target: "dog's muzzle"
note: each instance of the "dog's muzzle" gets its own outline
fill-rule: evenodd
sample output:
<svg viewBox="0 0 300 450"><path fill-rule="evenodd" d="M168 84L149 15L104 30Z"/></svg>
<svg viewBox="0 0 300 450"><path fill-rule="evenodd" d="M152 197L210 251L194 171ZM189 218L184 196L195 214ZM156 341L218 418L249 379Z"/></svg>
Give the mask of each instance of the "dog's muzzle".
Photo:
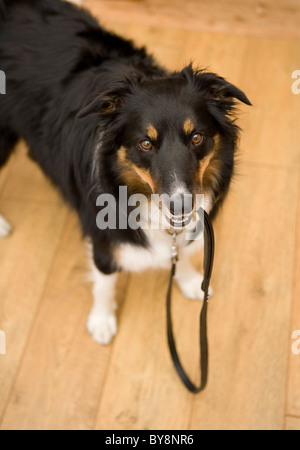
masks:
<svg viewBox="0 0 300 450"><path fill-rule="evenodd" d="M171 225L175 228L182 228L187 226L192 220L194 211L193 198L192 194L187 194L177 193L170 197L170 203L168 206L169 211L169 215L167 218L170 222Z"/></svg>

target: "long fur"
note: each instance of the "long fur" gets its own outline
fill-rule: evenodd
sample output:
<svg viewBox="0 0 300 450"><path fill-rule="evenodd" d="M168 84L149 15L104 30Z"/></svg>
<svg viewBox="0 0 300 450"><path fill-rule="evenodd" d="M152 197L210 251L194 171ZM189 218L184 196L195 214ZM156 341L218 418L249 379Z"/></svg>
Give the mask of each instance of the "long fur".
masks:
<svg viewBox="0 0 300 450"><path fill-rule="evenodd" d="M133 43L104 30L88 12L60 0L0 0L0 67L7 75L7 94L0 97L0 166L6 162L18 139L23 138L27 142L30 155L58 188L66 200L78 213L84 234L92 239L94 263L103 274L111 274L122 268L115 256L116 247L125 244L146 248L150 246L149 239L143 230L98 230L96 223L96 199L100 193L111 193L118 201L118 187L128 179L129 194L138 190L139 183L128 176L131 165L151 174L160 193L169 189L172 181L168 172L171 162L181 167L180 175L191 192L196 184L200 190L199 180L194 180L201 164L218 141L218 146L203 177L202 186L211 196L211 216L215 215L227 192L234 168L234 160L238 131L234 116L235 99L250 105L245 93L215 74L193 69L191 65L178 72L171 73L159 66L144 48L136 48ZM133 127L140 122L145 124L155 121L156 127L160 129L161 143L156 142L157 151L150 162L150 155L138 153L132 143L138 134ZM184 119L192 114L201 123L207 135L202 147L194 151L182 130ZM174 144L173 157L167 139L176 140L175 123L183 142ZM127 166L122 167L119 151L125 148ZM167 148L159 153L159 146Z"/></svg>

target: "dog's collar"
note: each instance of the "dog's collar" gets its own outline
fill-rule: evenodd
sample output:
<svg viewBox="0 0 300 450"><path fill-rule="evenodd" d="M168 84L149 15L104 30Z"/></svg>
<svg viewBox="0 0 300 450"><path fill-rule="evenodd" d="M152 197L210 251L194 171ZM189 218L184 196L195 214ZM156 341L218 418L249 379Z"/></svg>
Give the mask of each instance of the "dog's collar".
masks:
<svg viewBox="0 0 300 450"><path fill-rule="evenodd" d="M171 229L166 229L166 231L172 238L171 254L172 262L175 257L176 257L176 261L174 262L177 262L179 258L178 248L176 240L178 235L182 234L185 228L181 228L177 229L174 227L169 228ZM199 219L196 223L194 230L187 232L192 234L193 238L188 240L188 245L195 241L201 232L203 232L203 220L201 220L201 214L203 217L204 211L204 209L200 208L197 212Z"/></svg>

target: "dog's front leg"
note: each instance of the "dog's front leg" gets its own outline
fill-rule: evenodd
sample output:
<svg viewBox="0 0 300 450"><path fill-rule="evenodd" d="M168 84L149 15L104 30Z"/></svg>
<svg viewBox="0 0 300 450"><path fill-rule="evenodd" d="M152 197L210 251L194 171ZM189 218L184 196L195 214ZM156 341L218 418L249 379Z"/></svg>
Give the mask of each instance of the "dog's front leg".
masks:
<svg viewBox="0 0 300 450"><path fill-rule="evenodd" d="M176 274L175 278L178 285L180 289L184 296L190 299L199 300L203 300L204 294L201 288L203 277L193 266L190 260L187 256L183 256L177 263ZM213 292L211 288L209 288L209 295L211 296Z"/></svg>
<svg viewBox="0 0 300 450"><path fill-rule="evenodd" d="M117 330L115 292L115 287L118 275L117 273L107 275L99 271L94 262L92 260L91 265L91 276L93 284L93 291L94 303L91 311L88 317L87 324L87 329L97 343L105 345L109 344L112 339L116 334Z"/></svg>
<svg viewBox="0 0 300 450"><path fill-rule="evenodd" d="M7 236L11 231L11 227L10 225L2 215L0 215L0 238L3 238Z"/></svg>

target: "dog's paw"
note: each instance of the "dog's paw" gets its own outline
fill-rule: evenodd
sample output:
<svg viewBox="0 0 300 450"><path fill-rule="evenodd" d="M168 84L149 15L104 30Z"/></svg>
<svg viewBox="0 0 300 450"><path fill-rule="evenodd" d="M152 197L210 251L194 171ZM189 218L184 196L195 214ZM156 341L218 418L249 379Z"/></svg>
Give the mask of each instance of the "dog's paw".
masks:
<svg viewBox="0 0 300 450"><path fill-rule="evenodd" d="M204 297L204 293L201 288L201 287L203 280L203 276L199 273L196 270L191 276L186 279L180 279L182 278L177 279L177 283L182 293L186 298L194 300L199 300L203 301ZM211 287L209 287L209 297L213 296L213 291Z"/></svg>
<svg viewBox="0 0 300 450"><path fill-rule="evenodd" d="M12 229L10 225L3 216L0 215L0 238L3 238L10 234L10 233Z"/></svg>
<svg viewBox="0 0 300 450"><path fill-rule="evenodd" d="M96 313L92 311L89 316L87 322L87 328L89 332L92 336L94 340L98 343L102 345L106 345L110 343L112 339L117 333L117 322L116 317L114 313Z"/></svg>

